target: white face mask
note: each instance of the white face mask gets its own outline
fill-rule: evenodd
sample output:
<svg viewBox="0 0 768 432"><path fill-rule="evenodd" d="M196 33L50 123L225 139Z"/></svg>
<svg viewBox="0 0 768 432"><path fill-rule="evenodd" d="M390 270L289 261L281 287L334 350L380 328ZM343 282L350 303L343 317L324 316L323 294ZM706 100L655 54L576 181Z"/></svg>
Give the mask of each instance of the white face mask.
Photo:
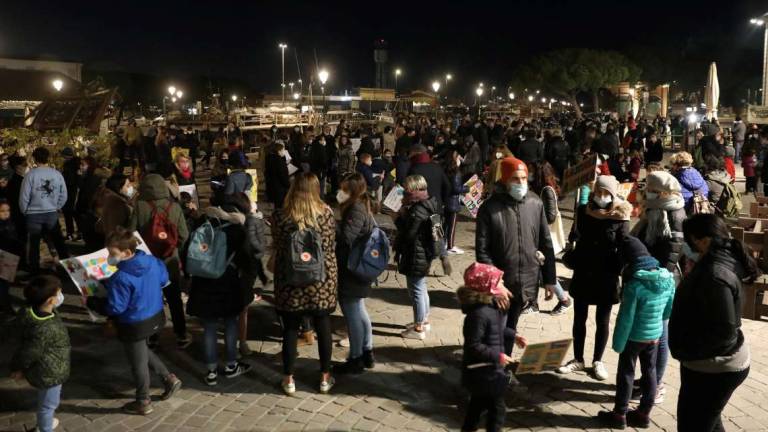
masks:
<svg viewBox="0 0 768 432"><path fill-rule="evenodd" d="M347 201L350 197L350 195L346 192L345 191L340 189L337 193L336 198L338 203L341 204Z"/></svg>
<svg viewBox="0 0 768 432"><path fill-rule="evenodd" d="M502 159L503 155L503 153L501 152L496 152L495 155L496 159Z"/></svg>
<svg viewBox="0 0 768 432"><path fill-rule="evenodd" d="M596 196L593 198L593 202L600 208L606 208L612 201L612 199L610 195L606 196Z"/></svg>
<svg viewBox="0 0 768 432"><path fill-rule="evenodd" d="M63 303L65 298L63 294L60 290L57 294L56 299L53 306L56 308L60 307Z"/></svg>
<svg viewBox="0 0 768 432"><path fill-rule="evenodd" d="M131 198L133 197L135 193L135 189L133 185L129 185L126 189L125 194L126 197Z"/></svg>
<svg viewBox="0 0 768 432"><path fill-rule="evenodd" d="M116 266L121 262L121 258L110 255L109 255L107 259L107 261L108 265L117 267Z"/></svg>

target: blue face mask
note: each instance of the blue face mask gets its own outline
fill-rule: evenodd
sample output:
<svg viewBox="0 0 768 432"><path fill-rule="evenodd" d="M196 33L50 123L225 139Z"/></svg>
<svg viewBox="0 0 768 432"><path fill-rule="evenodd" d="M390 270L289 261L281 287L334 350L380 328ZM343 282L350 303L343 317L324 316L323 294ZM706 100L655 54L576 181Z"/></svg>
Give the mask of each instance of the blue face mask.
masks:
<svg viewBox="0 0 768 432"><path fill-rule="evenodd" d="M698 261L700 257L700 253L693 251L690 247L686 241L685 243L683 243L682 251L685 256L689 259L693 261Z"/></svg>
<svg viewBox="0 0 768 432"><path fill-rule="evenodd" d="M513 199L520 201L524 198L528 191L528 184L517 184L513 183L508 185L508 192Z"/></svg>

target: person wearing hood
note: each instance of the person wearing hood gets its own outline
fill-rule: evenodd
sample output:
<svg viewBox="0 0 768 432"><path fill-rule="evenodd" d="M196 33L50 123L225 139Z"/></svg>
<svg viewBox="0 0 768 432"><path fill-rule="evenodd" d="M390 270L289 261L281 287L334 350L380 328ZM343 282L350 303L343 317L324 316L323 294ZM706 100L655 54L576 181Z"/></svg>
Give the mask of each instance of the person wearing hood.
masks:
<svg viewBox="0 0 768 432"><path fill-rule="evenodd" d="M477 431L481 414L486 410L486 431L503 431L506 408L504 398L507 382L504 368L514 360L505 353L506 326L507 314L504 308L509 305L509 292L504 286L504 272L491 265L476 262L470 265L464 272L464 285L458 289L457 295L462 311L465 315L462 332L464 338L462 368L462 384L470 393L470 399L461 431ZM524 349L528 342L521 336L515 336L515 344Z"/></svg>
<svg viewBox="0 0 768 432"><path fill-rule="evenodd" d="M108 235L119 227L123 227L128 226L133 208L133 200L136 194L135 188L128 178L122 174L118 173L112 175L107 181L100 197L97 201L96 208L96 213L100 220L96 225L96 230L102 235Z"/></svg>
<svg viewBox="0 0 768 432"><path fill-rule="evenodd" d="M174 329L177 340L177 345L181 348L185 348L192 342L186 330L186 324L179 282L180 278L180 265L179 250L186 242L189 236L188 230L182 209L171 197L170 191L163 178L158 174L149 174L142 179L139 189L139 195L127 227L131 231L139 231L147 242L147 233L152 227L153 216L155 212L165 212L168 220L176 228L178 236L177 245L167 257L161 257L165 262L169 276L170 284L162 289L170 310Z"/></svg>
<svg viewBox="0 0 768 432"><path fill-rule="evenodd" d="M219 279L206 278L192 275L191 279L187 311L189 315L197 317L201 320L204 331L204 357L207 371L203 381L211 387L217 384L218 375L217 352L217 328L221 322L225 327L224 333L226 364L223 373L226 378L233 378L246 373L251 369L251 365L237 361L237 350L239 317L246 308L254 300L253 287L254 278L244 276L255 264L250 249L245 226L246 216L251 210L250 200L242 192L228 197L221 207L207 207L202 211L204 220L210 223L214 229L221 227L226 238L226 255L231 262Z"/></svg>
<svg viewBox="0 0 768 432"><path fill-rule="evenodd" d="M675 277L655 259L650 254L643 243L638 238L627 236L620 247L620 253L626 266L622 279L623 284L622 301L616 320L613 337L613 349L620 354L616 378L615 405L613 411L600 411L596 417L606 426L621 429L627 426L646 428L650 426L650 413L654 405L657 388L656 356L665 321L670 318L675 288ZM642 395L638 410L628 411L634 381L636 364L639 357L642 375L640 388Z"/></svg>
<svg viewBox="0 0 768 432"><path fill-rule="evenodd" d="M555 258L550 232L545 213L544 205L539 197L528 189L528 167L523 161L510 156L501 161L501 177L492 196L481 205L477 217L475 245L477 262L491 264L504 271L504 285L513 295L510 301L507 322L508 335L505 339L505 353L510 356L514 346L517 324L525 303L533 300L537 294L541 274L546 290L554 293L556 280ZM537 258L537 252L541 252L545 258L542 266Z"/></svg>
<svg viewBox="0 0 768 432"><path fill-rule="evenodd" d="M338 161L338 170L339 178L342 179L346 176L355 172L356 170L356 162L357 162L354 149L353 149L351 141L347 135L340 135L338 141L339 148Z"/></svg>
<svg viewBox="0 0 768 432"><path fill-rule="evenodd" d="M273 204L275 209L282 207L288 190L290 186L290 179L288 169L288 163L287 159L288 153L283 142L274 142L268 152L266 157L264 174L266 189L267 199Z"/></svg>
<svg viewBox="0 0 768 432"><path fill-rule="evenodd" d="M166 400L173 396L181 387L181 381L169 371L161 359L148 346L149 338L161 330L165 323L165 318L161 288L169 282L169 276L165 265L157 258L138 249L138 240L133 234L133 230L118 228L107 237L106 245L109 252L108 263L118 269L106 282L107 297L88 296L86 303L88 308L108 317L115 323L118 338L123 343L131 368L136 389L135 400L123 406L123 410L130 414L147 415L153 412L149 391L150 383L150 369L163 379L164 391L159 400Z"/></svg>
<svg viewBox="0 0 768 432"><path fill-rule="evenodd" d="M750 370L750 349L741 328L741 303L752 299L742 299L743 283L753 283L760 273L757 263L751 256L751 252L741 241L730 238L729 228L723 219L713 214L697 214L686 220L683 227L686 257L694 262L693 267L680 284L675 295L669 326L669 343L672 356L680 361L680 387L677 409L678 431L723 431L722 412L734 391L746 380Z"/></svg>
<svg viewBox="0 0 768 432"><path fill-rule="evenodd" d="M681 186L681 193L685 203L686 212L691 213L695 195L700 195L706 199L709 195L709 190L706 182L699 172L692 166L693 162L693 158L689 152L678 152L670 157L670 162L674 176L677 178Z"/></svg>
<svg viewBox="0 0 768 432"><path fill-rule="evenodd" d="M431 239L431 228L430 217L434 215L441 215L442 209L436 198L429 195L427 181L421 175L410 175L405 179L403 205L395 219L397 235L394 245L395 261L398 265L398 272L406 276L407 287L413 306L414 322L401 334L405 338L424 340L431 327L429 320L429 312L430 304L426 277L428 273L433 259L437 258L427 239Z"/></svg>
<svg viewBox="0 0 768 432"><path fill-rule="evenodd" d="M705 157L706 173L704 177L709 191L708 200L716 207L724 190L728 184L732 183L732 179L729 174L725 171L723 159L712 156Z"/></svg>
<svg viewBox="0 0 768 432"><path fill-rule="evenodd" d="M624 239L628 234L632 205L617 195L619 183L614 176L601 175L597 178L589 203L578 207L569 238L570 243L575 243L572 263L573 275L569 289L569 293L574 300L574 318L572 331L574 342L574 358L558 369L559 373L566 374L585 370L584 347L587 331L586 324L590 305L596 306L595 321L596 325L593 358L593 371L596 379L602 381L609 377L602 359L610 333L609 325L612 307L619 302L620 295L619 276L622 266L617 252Z"/></svg>

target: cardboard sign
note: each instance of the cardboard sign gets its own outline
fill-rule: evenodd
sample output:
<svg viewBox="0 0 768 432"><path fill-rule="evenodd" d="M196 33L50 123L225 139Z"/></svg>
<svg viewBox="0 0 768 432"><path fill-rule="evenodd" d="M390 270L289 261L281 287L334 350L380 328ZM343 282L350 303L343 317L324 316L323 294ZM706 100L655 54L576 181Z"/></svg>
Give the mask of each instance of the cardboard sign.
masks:
<svg viewBox="0 0 768 432"><path fill-rule="evenodd" d="M561 366L566 354L571 345L572 339L565 339L556 341L534 344L529 344L526 348L522 356L518 367L515 373L517 375L529 373L537 373L556 369Z"/></svg>
<svg viewBox="0 0 768 432"><path fill-rule="evenodd" d="M579 188L582 185L592 182L596 179L597 165L598 160L596 154L595 156L587 159L575 166L567 169L564 174L564 178L561 190L561 196Z"/></svg>
<svg viewBox="0 0 768 432"><path fill-rule="evenodd" d="M628 201L629 197L632 192L635 185L635 183L621 183L618 188L617 191L617 195L624 199Z"/></svg>
<svg viewBox="0 0 768 432"><path fill-rule="evenodd" d="M388 208L395 212L398 212L402 206L402 202L404 194L404 188L398 185L395 185L384 200L383 205Z"/></svg>
<svg viewBox="0 0 768 432"><path fill-rule="evenodd" d="M249 193L249 197L252 202L257 202L258 192L258 173L256 169L246 169L245 172L251 176L252 181L253 185Z"/></svg>
<svg viewBox="0 0 768 432"><path fill-rule="evenodd" d="M198 209L200 208L199 197L195 183L190 185L178 185L179 194L185 192L189 194L192 198L192 202L196 205Z"/></svg>
<svg viewBox="0 0 768 432"><path fill-rule="evenodd" d="M8 282L14 282L20 258L19 256L6 251L0 249L0 278Z"/></svg>
<svg viewBox="0 0 768 432"><path fill-rule="evenodd" d="M461 202L466 206L473 218L476 218L480 207L483 201L482 196L484 184L478 177L477 175L473 175L464 185L469 187L469 192L460 198Z"/></svg>

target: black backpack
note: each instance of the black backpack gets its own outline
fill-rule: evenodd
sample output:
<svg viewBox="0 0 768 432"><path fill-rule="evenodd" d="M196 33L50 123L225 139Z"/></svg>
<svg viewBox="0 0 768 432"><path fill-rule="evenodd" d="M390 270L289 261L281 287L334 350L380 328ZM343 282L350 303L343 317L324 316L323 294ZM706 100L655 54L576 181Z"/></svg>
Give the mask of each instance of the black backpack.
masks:
<svg viewBox="0 0 768 432"><path fill-rule="evenodd" d="M438 214L432 214L425 224L429 230L426 230L425 248L426 256L430 261L438 257L442 254L445 238L445 236L442 219L442 215Z"/></svg>
<svg viewBox="0 0 768 432"><path fill-rule="evenodd" d="M290 286L295 286L299 287L321 282L325 280L326 276L326 272L322 247L322 239L320 234L315 229L309 228L304 230L297 230L290 234L290 241L287 259L282 261L286 264L283 271L286 276L286 284Z"/></svg>

